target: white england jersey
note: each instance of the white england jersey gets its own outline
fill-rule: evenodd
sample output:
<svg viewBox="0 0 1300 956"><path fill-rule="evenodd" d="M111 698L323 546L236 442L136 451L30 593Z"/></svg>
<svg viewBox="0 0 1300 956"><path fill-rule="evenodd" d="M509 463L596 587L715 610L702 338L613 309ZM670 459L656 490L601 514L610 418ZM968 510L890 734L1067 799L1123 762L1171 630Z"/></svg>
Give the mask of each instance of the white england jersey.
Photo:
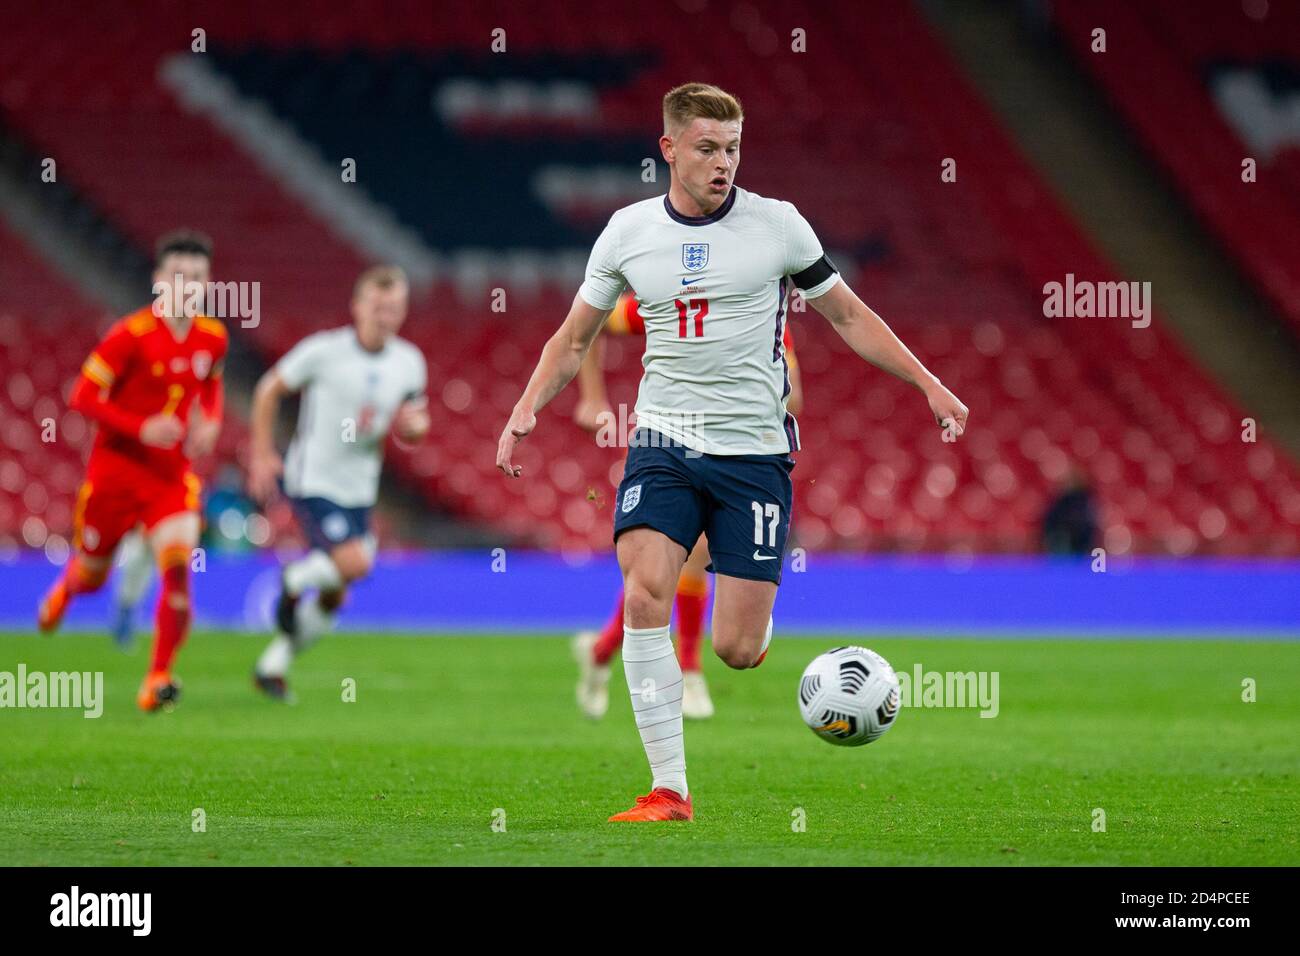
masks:
<svg viewBox="0 0 1300 956"><path fill-rule="evenodd" d="M594 309L612 309L625 286L633 288L646 329L646 347L636 409L637 423L697 452L725 455L786 453L798 449L798 426L785 409L790 387L782 337L786 318L788 275L809 300L825 293L839 280L811 227L792 204L765 198L733 186L722 206L708 217L685 217L672 208L666 196L639 202L615 212L593 249L579 294Z"/></svg>
<svg viewBox="0 0 1300 956"><path fill-rule="evenodd" d="M403 401L424 395L428 379L425 358L414 345L395 336L378 353L363 349L352 326L312 334L293 347L275 366L278 375L291 391L303 389L297 429L285 460L284 486L291 497L324 497L343 507L370 507L376 502L383 455L383 443L393 419Z"/></svg>

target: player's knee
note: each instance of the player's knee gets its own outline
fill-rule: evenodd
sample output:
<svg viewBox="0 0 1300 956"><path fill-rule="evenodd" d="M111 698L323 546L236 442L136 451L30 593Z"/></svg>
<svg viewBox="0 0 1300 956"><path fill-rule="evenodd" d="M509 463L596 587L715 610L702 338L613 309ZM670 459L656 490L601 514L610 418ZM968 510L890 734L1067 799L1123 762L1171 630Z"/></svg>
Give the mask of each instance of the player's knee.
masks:
<svg viewBox="0 0 1300 956"><path fill-rule="evenodd" d="M714 642L715 654L729 667L742 670L751 668L757 663L760 651L739 642L720 645L715 638Z"/></svg>
<svg viewBox="0 0 1300 956"><path fill-rule="evenodd" d="M756 665L762 652L762 634L758 635L758 639L754 640L752 635L747 635L733 625L714 623L712 644L716 654L727 666L736 669L749 669Z"/></svg>
<svg viewBox="0 0 1300 956"><path fill-rule="evenodd" d="M353 539L337 548L330 554L340 577L344 584L355 582L369 575L373 565L373 549L366 539Z"/></svg>
<svg viewBox="0 0 1300 956"><path fill-rule="evenodd" d="M357 581L367 576L370 572L372 566L368 555L357 553L349 553L335 558L335 563L340 577L345 584Z"/></svg>
<svg viewBox="0 0 1300 956"><path fill-rule="evenodd" d="M671 606L672 592L659 593L660 589L651 588L635 576L629 576L625 583L624 594L624 616L627 626L635 628L655 627L667 622Z"/></svg>

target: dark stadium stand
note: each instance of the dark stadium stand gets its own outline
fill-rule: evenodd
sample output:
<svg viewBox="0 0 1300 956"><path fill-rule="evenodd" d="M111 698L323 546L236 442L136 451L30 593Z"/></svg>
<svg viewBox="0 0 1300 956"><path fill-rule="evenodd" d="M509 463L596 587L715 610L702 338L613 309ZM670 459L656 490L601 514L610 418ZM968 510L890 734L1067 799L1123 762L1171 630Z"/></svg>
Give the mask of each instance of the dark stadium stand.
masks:
<svg viewBox="0 0 1300 956"><path fill-rule="evenodd" d="M971 408L971 430L957 445L943 444L919 395L859 362L813 309L791 317L807 394L796 484L795 544L814 549L1020 552L1037 549L1037 524L1053 490L1076 464L1090 475L1102 507L1105 546L1113 553L1300 554L1300 474L1266 436L1251 446L1239 441L1243 414L1161 328L1133 329L1125 319L1044 319L1042 285L1073 272L1094 280L1115 279L910 5L891 0L849 15L777 2L714 26L748 52L718 43L706 70L693 47L679 43L681 14L646 13L631 30L627 18L594 5L580 23L549 5L471 4L437 25L413 3L387 5L392 14L360 20L299 2L215 10L205 20L214 60L244 93L264 92L278 114L333 162L361 151L379 181L370 192L439 252L452 251L465 208L444 209L439 197L473 198L449 172L510 150L501 195L485 198L498 234L472 238L495 249L588 243L603 220L540 220L541 207L516 210L517 235L508 212L534 170L547 162L606 165L655 154L655 107L665 88L689 78L711 79L740 93L748 118L741 186L797 202L863 296ZM367 260L207 120L183 111L156 79L164 57L187 51L192 24L160 0L147 0L149 31L94 12L60 30L58 48L31 55L49 28L39 7L18 12L16 29L0 37L0 111L33 147L59 157L62 170L138 243L147 246L162 224L194 223L214 235L219 275L263 282L264 322L241 332L270 362L306 332L344 322L351 281ZM393 459L426 496L467 519L498 526L522 542L577 551L608 548L611 499L623 454L596 446L567 420L575 395L559 397L517 459L532 480L507 483L492 469L496 439L542 344L562 317L571 295L548 289L498 315L483 297L467 304L445 274L417 302L405 332L428 356L436 429L426 446ZM502 24L518 57L496 68L527 87L531 56L546 50L579 85L595 91L599 124L582 132L592 150L566 150L551 144L556 118L445 122L429 109L430 91L464 59L485 60L491 29ZM638 342L609 342L613 399L632 404L641 353ZM1258 280L1295 305L1294 273L1264 265ZM793 22L809 32L809 54L777 57ZM957 182L941 182L940 163L957 158ZM137 53L125 63L101 51L126 45ZM373 135L348 143L362 113ZM752 55L770 50L770 68ZM8 504L21 524L21 501Z"/></svg>
<svg viewBox="0 0 1300 956"><path fill-rule="evenodd" d="M1233 4L1202 4L1194 16L1177 0L1131 4L1116 0L1068 0L1053 5L1059 31L1080 64L1092 75L1186 199L1220 241L1222 247L1265 294L1296 335L1300 337L1300 257L1295 252L1296 224L1300 219L1300 140L1279 143L1275 151L1248 144L1216 101L1214 89L1229 72L1238 71L1252 78L1262 92L1270 86L1269 71L1274 68L1289 84L1290 96L1300 95L1300 76L1293 65L1300 60L1300 5L1273 3L1266 20L1242 16ZM1099 26L1108 29L1108 50L1103 56L1090 52L1091 31ZM1258 160L1257 182L1242 181L1242 160L1249 156Z"/></svg>

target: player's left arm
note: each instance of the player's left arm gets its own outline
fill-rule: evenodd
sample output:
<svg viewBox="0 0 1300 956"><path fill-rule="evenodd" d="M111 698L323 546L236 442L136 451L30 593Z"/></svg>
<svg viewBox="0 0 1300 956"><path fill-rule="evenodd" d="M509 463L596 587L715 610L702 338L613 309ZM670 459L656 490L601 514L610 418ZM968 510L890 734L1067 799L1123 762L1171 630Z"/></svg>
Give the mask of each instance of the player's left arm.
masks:
<svg viewBox="0 0 1300 956"><path fill-rule="evenodd" d="M431 416L428 410L427 387L427 365L422 354L417 353L417 360L415 364L413 387L399 408L393 423L393 430L398 440L405 443L414 444L424 440L431 428Z"/></svg>
<svg viewBox="0 0 1300 956"><path fill-rule="evenodd" d="M969 411L905 346L882 319L856 296L827 257L810 224L787 202L785 221L786 273L808 301L829 320L843 340L862 358L919 389L926 397L937 423L946 428L951 423L953 432L959 436L964 430Z"/></svg>
<svg viewBox="0 0 1300 956"><path fill-rule="evenodd" d="M184 452L191 461L206 456L215 449L222 425L224 410L224 372L225 353L223 341L222 351L214 357L212 366L207 376L200 384L197 400L191 410Z"/></svg>
<svg viewBox="0 0 1300 956"><path fill-rule="evenodd" d="M860 357L919 389L925 396L937 423L946 428L951 421L955 435L963 434L968 415L968 408L932 374L899 339L879 315L869 308L841 279L820 295L808 299L814 308L827 318L840 336Z"/></svg>

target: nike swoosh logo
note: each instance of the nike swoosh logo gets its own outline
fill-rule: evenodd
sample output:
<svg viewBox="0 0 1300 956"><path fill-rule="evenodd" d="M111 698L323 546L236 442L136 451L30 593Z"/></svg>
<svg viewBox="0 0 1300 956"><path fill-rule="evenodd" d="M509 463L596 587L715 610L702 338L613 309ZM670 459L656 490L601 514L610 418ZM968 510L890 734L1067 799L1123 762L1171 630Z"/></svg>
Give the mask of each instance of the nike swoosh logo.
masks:
<svg viewBox="0 0 1300 956"><path fill-rule="evenodd" d="M685 286L689 285L695 281L695 279L685 278L681 280L681 286Z"/></svg>
<svg viewBox="0 0 1300 956"><path fill-rule="evenodd" d="M756 550L753 555L753 560L759 561L770 560L775 560L777 556L775 555L763 555L758 551Z"/></svg>

